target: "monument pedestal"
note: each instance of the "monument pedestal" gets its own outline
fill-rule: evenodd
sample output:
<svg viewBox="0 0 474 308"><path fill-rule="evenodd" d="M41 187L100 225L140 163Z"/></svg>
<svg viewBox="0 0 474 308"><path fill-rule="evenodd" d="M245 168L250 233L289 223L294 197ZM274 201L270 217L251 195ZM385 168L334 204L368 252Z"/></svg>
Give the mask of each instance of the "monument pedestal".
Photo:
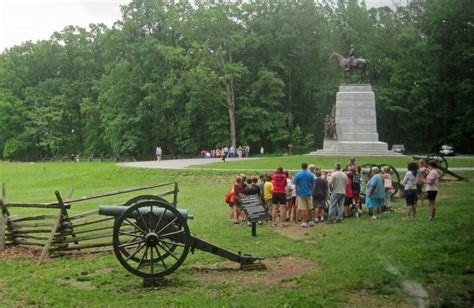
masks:
<svg viewBox="0 0 474 308"><path fill-rule="evenodd" d="M399 156L399 154L389 151L387 143L379 141L376 124L376 118L375 97L370 84L348 84L340 86L336 98L335 121L336 125L337 139L324 138L323 149L315 152L311 152L310 155L323 155L374 156Z"/></svg>

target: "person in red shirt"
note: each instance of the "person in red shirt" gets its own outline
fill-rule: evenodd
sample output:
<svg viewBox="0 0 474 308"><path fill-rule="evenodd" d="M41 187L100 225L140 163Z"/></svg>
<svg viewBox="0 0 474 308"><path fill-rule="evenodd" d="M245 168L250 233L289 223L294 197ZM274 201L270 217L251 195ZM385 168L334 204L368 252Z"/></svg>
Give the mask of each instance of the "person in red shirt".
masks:
<svg viewBox="0 0 474 308"><path fill-rule="evenodd" d="M344 204L344 214L346 218L349 217L352 203L353 201L352 178L353 180L354 175L351 170L350 168L349 171L347 174L347 181L345 197Z"/></svg>
<svg viewBox="0 0 474 308"><path fill-rule="evenodd" d="M288 225L285 221L286 215L286 198L287 176L283 172L283 168L279 167L272 175L272 183L273 187L272 192L272 222L273 226L277 227L277 219L278 211L280 208L280 221L284 227Z"/></svg>
<svg viewBox="0 0 474 308"><path fill-rule="evenodd" d="M244 189L242 185L242 177L238 176L235 179L233 188L235 197L234 200L234 224L238 224L239 220L239 208L240 204L238 199L244 195Z"/></svg>

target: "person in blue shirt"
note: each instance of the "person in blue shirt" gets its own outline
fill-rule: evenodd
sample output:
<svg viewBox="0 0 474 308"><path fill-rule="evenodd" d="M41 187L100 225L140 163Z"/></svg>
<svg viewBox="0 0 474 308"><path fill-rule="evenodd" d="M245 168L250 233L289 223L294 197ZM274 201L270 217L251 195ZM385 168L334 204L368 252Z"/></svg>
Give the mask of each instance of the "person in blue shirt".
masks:
<svg viewBox="0 0 474 308"><path fill-rule="evenodd" d="M312 173L308 171L308 167L307 163L301 163L301 170L296 174L294 178L295 190L298 200L298 209L301 213L303 220L301 227L306 228L315 224L312 221L311 214L313 207L313 202L312 198L314 187L314 177Z"/></svg>
<svg viewBox="0 0 474 308"><path fill-rule="evenodd" d="M384 183L382 178L380 174L380 169L377 167L372 167L371 172L372 176L367 183L366 192L366 204L367 208L372 209L372 219L377 219L380 215L381 208L384 204L385 190Z"/></svg>

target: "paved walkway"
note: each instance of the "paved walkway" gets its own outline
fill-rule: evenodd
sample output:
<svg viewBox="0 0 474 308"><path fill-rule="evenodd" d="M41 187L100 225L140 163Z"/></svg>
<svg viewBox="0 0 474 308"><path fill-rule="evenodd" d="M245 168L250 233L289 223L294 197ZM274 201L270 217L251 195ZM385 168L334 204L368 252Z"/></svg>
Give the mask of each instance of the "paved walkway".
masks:
<svg viewBox="0 0 474 308"><path fill-rule="evenodd" d="M132 162L120 163L116 164L119 166L137 168L163 169L183 169L193 165L203 165L217 162L221 162L223 160L220 158L196 158L194 159L180 159L172 160L152 161ZM243 158L241 159L231 159L232 161L241 160L246 160L259 159L257 158Z"/></svg>
<svg viewBox="0 0 474 308"><path fill-rule="evenodd" d="M193 159L179 159L173 160L151 161L134 162L118 163L117 166L137 168L160 169L184 169L190 166L195 165L204 165L216 162L220 162L223 160L220 158L197 158ZM454 172L459 171L474 171L474 167L450 167L449 170ZM241 159L230 159L230 161L236 161L247 160L260 159L258 158L243 158ZM223 170L228 171L234 169L228 169L212 168L212 170ZM397 171L406 171L406 168L397 168ZM240 170L244 171L248 169L243 168L239 168L234 170ZM290 169L290 171L297 171L300 169ZM271 168L267 169L261 169L264 170L271 170ZM254 170L261 170L259 169L251 169Z"/></svg>

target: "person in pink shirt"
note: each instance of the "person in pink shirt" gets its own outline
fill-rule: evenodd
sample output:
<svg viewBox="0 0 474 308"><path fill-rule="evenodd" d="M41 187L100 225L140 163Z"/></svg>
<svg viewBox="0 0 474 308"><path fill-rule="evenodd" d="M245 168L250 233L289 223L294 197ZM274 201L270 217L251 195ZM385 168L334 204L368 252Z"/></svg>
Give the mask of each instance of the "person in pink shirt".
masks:
<svg viewBox="0 0 474 308"><path fill-rule="evenodd" d="M430 211L430 215L431 215L429 219L431 221L435 219L436 210L435 203L436 197L438 192L439 180L440 176L437 170L435 169L439 166L437 166L436 162L432 161L431 160L428 164L429 173L426 177L425 182L426 184L427 198L429 202Z"/></svg>

